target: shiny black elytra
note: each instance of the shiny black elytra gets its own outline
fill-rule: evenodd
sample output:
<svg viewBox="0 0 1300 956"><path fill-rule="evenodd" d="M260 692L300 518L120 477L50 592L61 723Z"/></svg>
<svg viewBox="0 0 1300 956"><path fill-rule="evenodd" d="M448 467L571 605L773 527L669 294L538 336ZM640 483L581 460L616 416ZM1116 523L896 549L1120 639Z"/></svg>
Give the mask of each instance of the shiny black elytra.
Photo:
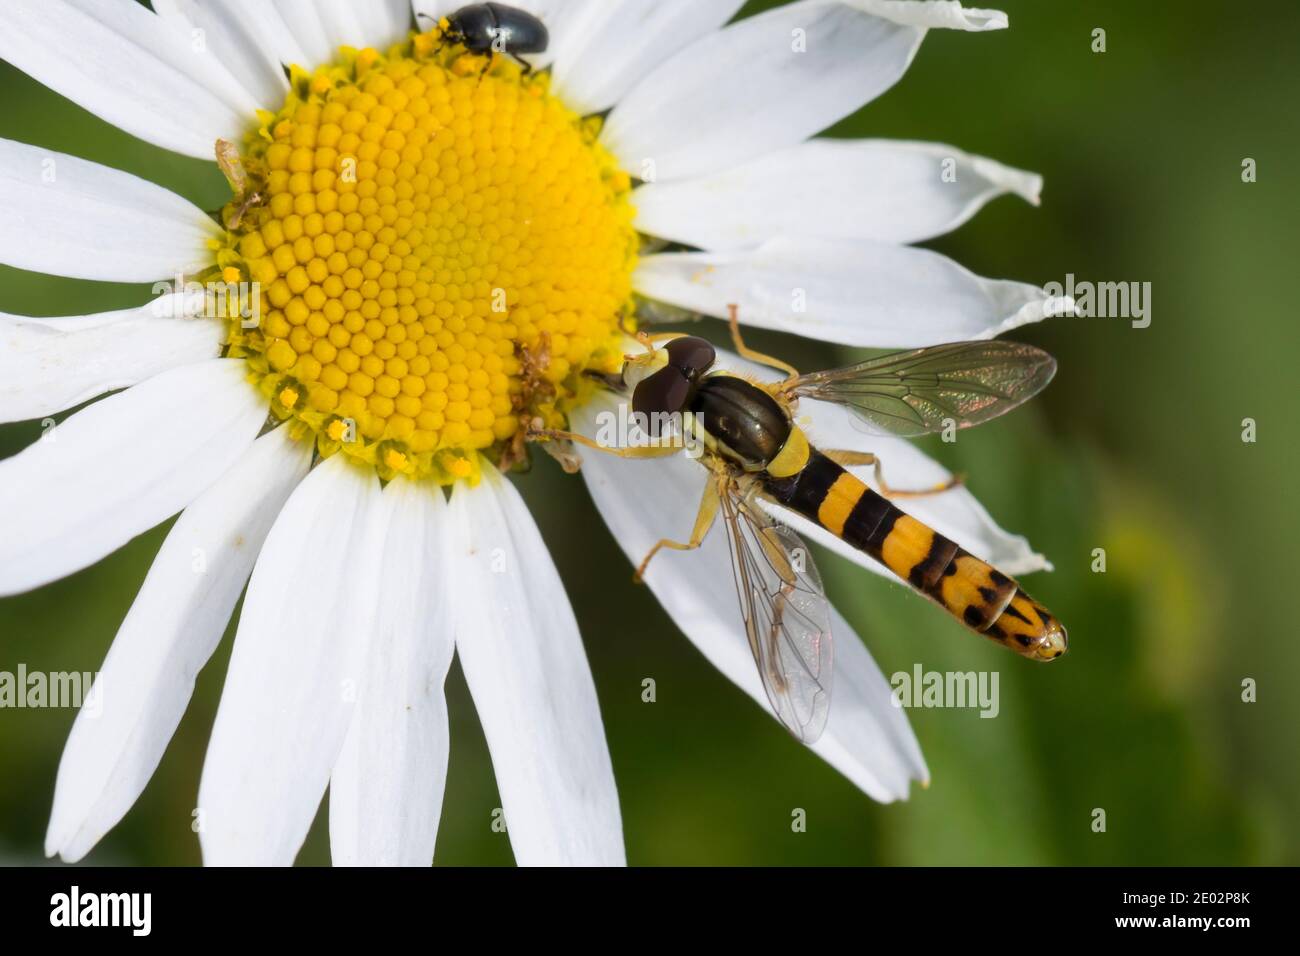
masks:
<svg viewBox="0 0 1300 956"><path fill-rule="evenodd" d="M521 54L546 52L549 45L549 32L544 23L531 13L505 4L491 2L467 5L448 15L449 30L443 38L448 41L462 44L473 54L503 53L522 65L526 73L531 70L531 65L521 59Z"/></svg>

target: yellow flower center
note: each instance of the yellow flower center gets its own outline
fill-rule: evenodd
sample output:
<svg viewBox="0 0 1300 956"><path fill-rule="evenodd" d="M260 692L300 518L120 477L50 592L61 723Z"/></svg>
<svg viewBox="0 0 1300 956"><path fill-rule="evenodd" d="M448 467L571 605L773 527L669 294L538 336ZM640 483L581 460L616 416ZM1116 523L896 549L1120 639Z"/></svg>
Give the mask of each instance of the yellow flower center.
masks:
<svg viewBox="0 0 1300 956"><path fill-rule="evenodd" d="M340 452L375 467L384 479L399 474L448 482L476 476L479 453L507 463L517 460L526 423L541 419L549 427L561 427L569 409L594 387L584 371L614 372L621 361L620 317L630 314L631 280L637 249L628 177L597 141L599 122L581 119L549 93L546 76L526 76L503 56L488 61L439 42L435 31L381 53L343 49L341 62L307 73L294 68L288 101L244 145L239 193L223 212L228 235L216 261L223 282L255 282L260 315L230 317L227 353L246 358L251 376L276 413L328 456Z"/></svg>

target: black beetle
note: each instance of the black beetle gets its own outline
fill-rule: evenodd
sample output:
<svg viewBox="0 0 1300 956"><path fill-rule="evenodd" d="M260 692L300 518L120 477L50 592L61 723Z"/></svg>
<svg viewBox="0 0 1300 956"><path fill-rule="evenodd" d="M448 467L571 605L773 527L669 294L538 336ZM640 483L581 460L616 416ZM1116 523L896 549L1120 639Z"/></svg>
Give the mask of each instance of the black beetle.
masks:
<svg viewBox="0 0 1300 956"><path fill-rule="evenodd" d="M532 66L522 59L520 54L545 52L549 45L549 31L541 20L529 12L500 3L490 2L465 6L446 16L449 27L443 38L444 42L460 43L472 54L503 53L519 63L527 73Z"/></svg>

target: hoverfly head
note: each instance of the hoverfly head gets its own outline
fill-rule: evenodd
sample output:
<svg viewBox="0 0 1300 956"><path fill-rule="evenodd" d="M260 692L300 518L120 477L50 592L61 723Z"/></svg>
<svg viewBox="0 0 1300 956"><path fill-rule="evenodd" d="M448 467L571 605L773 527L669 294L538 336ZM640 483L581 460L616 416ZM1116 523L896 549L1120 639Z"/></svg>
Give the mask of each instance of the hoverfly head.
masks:
<svg viewBox="0 0 1300 956"><path fill-rule="evenodd" d="M624 382L632 392L633 411L646 414L683 412L688 404L700 379L714 364L716 353L711 344L701 338L690 336L679 336L669 340L659 348L653 348L646 339L647 351L640 355L627 358L624 369Z"/></svg>

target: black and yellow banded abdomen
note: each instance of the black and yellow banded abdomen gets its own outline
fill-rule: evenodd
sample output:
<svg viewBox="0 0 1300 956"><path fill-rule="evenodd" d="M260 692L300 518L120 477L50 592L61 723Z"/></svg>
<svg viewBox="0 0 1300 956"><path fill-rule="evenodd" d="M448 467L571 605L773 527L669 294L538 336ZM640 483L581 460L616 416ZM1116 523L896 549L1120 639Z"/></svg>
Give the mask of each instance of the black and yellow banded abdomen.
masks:
<svg viewBox="0 0 1300 956"><path fill-rule="evenodd" d="M1066 632L1057 620L1008 577L900 509L825 455L810 448L802 468L783 477L769 472L764 478L765 489L771 497L881 562L897 576L939 604L968 627L1034 660L1054 660L1066 651Z"/></svg>

